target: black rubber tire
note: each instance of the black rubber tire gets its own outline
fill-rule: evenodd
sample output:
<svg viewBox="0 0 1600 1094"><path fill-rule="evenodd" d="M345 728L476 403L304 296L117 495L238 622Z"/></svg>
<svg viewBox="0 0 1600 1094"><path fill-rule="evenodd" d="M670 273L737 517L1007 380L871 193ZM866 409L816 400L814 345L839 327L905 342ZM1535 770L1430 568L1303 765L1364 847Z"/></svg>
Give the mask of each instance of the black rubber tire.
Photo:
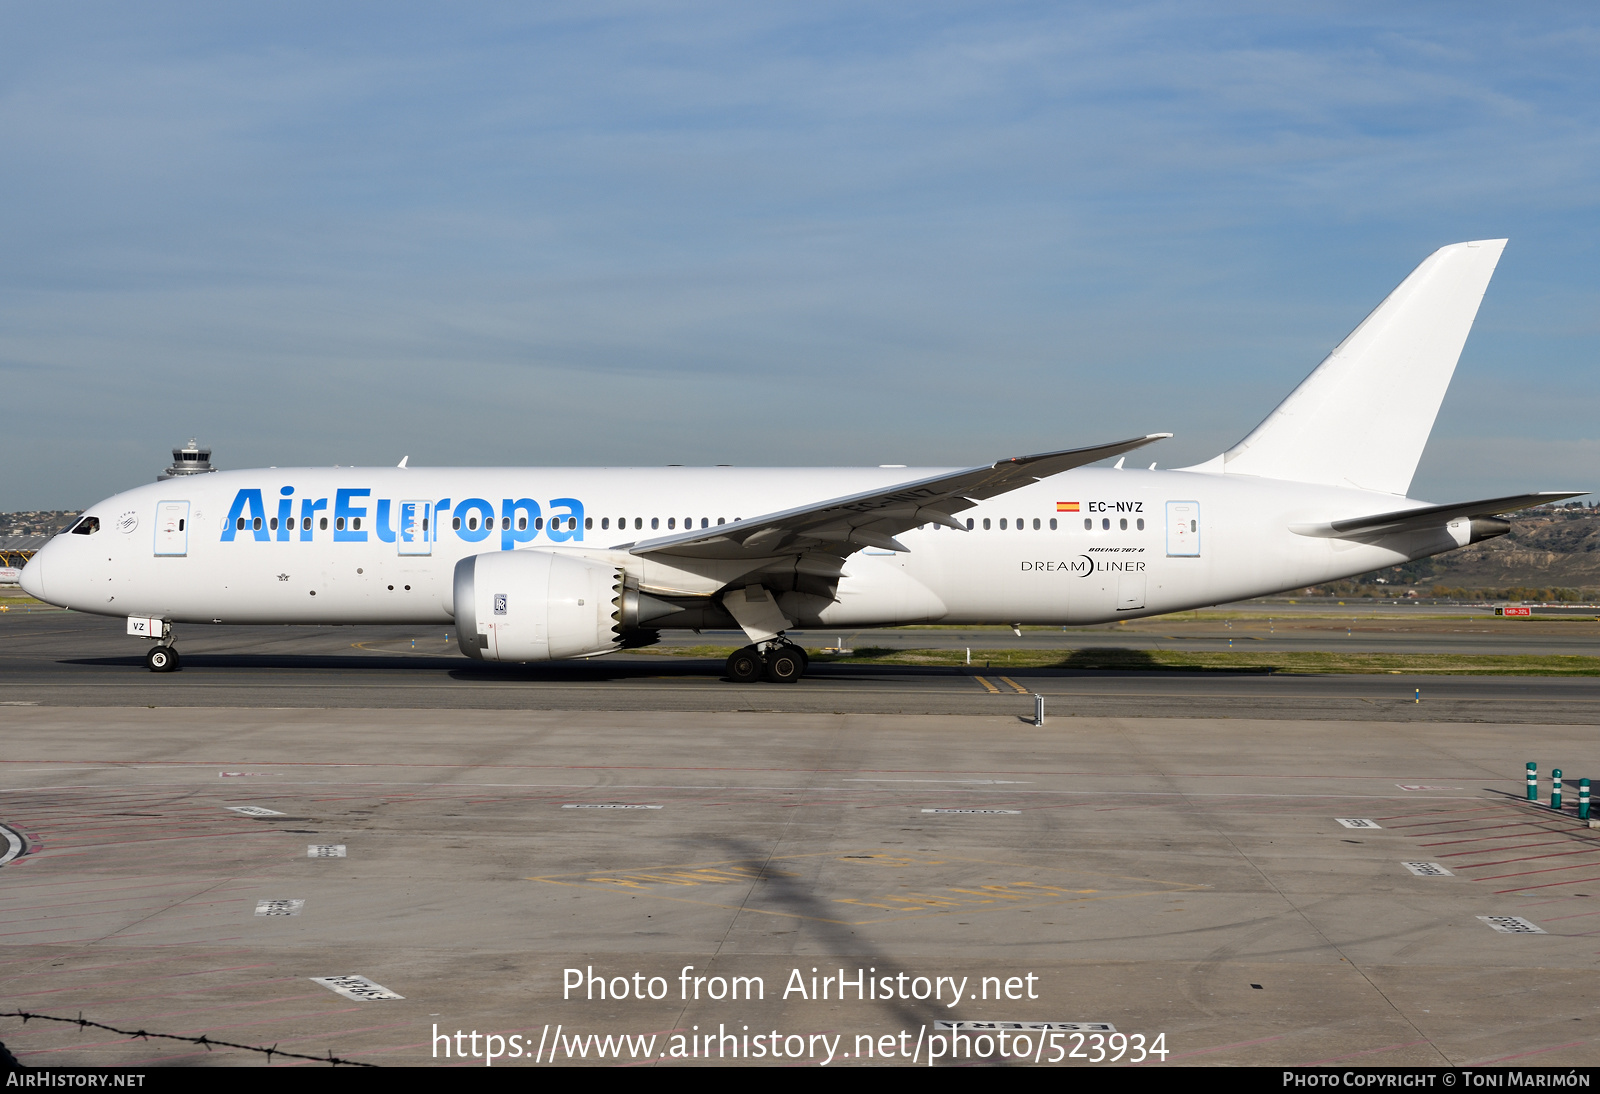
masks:
<svg viewBox="0 0 1600 1094"><path fill-rule="evenodd" d="M769 650L766 661L766 676L769 681L776 683L793 683L798 681L804 673L806 665L804 653L795 647L785 645Z"/></svg>
<svg viewBox="0 0 1600 1094"><path fill-rule="evenodd" d="M152 672L169 672L176 671L179 666L179 658L176 650L171 647L163 645L153 646L147 653L146 658L147 665Z"/></svg>
<svg viewBox="0 0 1600 1094"><path fill-rule="evenodd" d="M767 668L758 650L752 646L747 646L734 652L726 661L726 674L730 680L739 683L752 683L761 678Z"/></svg>

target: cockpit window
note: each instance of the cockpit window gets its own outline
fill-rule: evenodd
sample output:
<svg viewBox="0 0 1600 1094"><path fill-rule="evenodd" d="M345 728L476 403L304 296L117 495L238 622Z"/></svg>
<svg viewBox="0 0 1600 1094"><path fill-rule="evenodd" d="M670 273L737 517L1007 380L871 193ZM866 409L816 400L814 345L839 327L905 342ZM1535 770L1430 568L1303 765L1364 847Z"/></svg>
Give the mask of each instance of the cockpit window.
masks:
<svg viewBox="0 0 1600 1094"><path fill-rule="evenodd" d="M99 517L89 516L83 518L70 530L71 534L82 535L92 535L100 529Z"/></svg>

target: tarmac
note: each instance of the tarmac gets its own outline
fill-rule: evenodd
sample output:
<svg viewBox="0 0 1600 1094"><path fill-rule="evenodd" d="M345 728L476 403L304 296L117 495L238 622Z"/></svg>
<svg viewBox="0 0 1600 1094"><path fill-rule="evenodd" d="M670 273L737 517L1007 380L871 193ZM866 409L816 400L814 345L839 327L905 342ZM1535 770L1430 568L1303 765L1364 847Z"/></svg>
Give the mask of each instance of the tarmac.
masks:
<svg viewBox="0 0 1600 1094"><path fill-rule="evenodd" d="M281 1052L388 1065L507 1066L740 1063L1010 1065L1029 1063L1386 1066L1591 1065L1600 1033L1593 972L1600 941L1600 838L1574 815L1577 777L1600 772L1596 686L1586 679L1249 676L1126 672L881 669L823 665L798 685L731 685L714 660L648 655L539 669L475 665L438 637L391 628L220 628L183 635L184 672L152 675L116 623L61 612L0 616L0 821L1 897L0 1009L88 1019L111 1027L277 1048L273 1066L310 1066ZM0 1017L0 1038L25 1065L262 1065L264 1053ZM1565 809L1548 807L1550 767L1566 775ZM1539 763L1541 803L1525 800L1526 762ZM1035 693L1046 696L1045 725L1030 725Z"/></svg>

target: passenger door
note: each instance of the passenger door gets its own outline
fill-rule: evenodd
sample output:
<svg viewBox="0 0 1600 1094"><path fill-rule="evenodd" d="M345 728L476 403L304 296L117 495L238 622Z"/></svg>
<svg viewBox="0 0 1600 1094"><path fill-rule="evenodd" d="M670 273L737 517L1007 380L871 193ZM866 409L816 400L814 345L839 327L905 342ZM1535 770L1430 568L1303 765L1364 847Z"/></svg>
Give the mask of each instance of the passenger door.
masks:
<svg viewBox="0 0 1600 1094"><path fill-rule="evenodd" d="M154 537L154 555L159 556L187 556L187 526L190 504L186 501L160 501L157 507Z"/></svg>
<svg viewBox="0 0 1600 1094"><path fill-rule="evenodd" d="M436 531L431 524L432 503L424 500L401 500L399 506L396 533L396 541L399 556L431 555L431 543L436 536Z"/></svg>
<svg viewBox="0 0 1600 1094"><path fill-rule="evenodd" d="M1198 503L1193 501L1168 501L1166 505L1166 520L1167 528L1166 553L1168 557L1198 557L1201 553L1201 546L1199 522L1200 518L1200 508Z"/></svg>

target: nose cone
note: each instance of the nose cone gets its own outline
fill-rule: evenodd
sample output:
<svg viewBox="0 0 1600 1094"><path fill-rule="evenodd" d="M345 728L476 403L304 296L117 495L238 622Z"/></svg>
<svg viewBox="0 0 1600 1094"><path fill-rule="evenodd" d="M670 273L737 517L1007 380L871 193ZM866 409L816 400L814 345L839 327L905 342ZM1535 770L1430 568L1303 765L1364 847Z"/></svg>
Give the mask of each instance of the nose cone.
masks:
<svg viewBox="0 0 1600 1094"><path fill-rule="evenodd" d="M42 555L45 551L41 550L34 555L24 566L20 574L19 583L23 589L31 596L42 601L47 601L43 577Z"/></svg>

